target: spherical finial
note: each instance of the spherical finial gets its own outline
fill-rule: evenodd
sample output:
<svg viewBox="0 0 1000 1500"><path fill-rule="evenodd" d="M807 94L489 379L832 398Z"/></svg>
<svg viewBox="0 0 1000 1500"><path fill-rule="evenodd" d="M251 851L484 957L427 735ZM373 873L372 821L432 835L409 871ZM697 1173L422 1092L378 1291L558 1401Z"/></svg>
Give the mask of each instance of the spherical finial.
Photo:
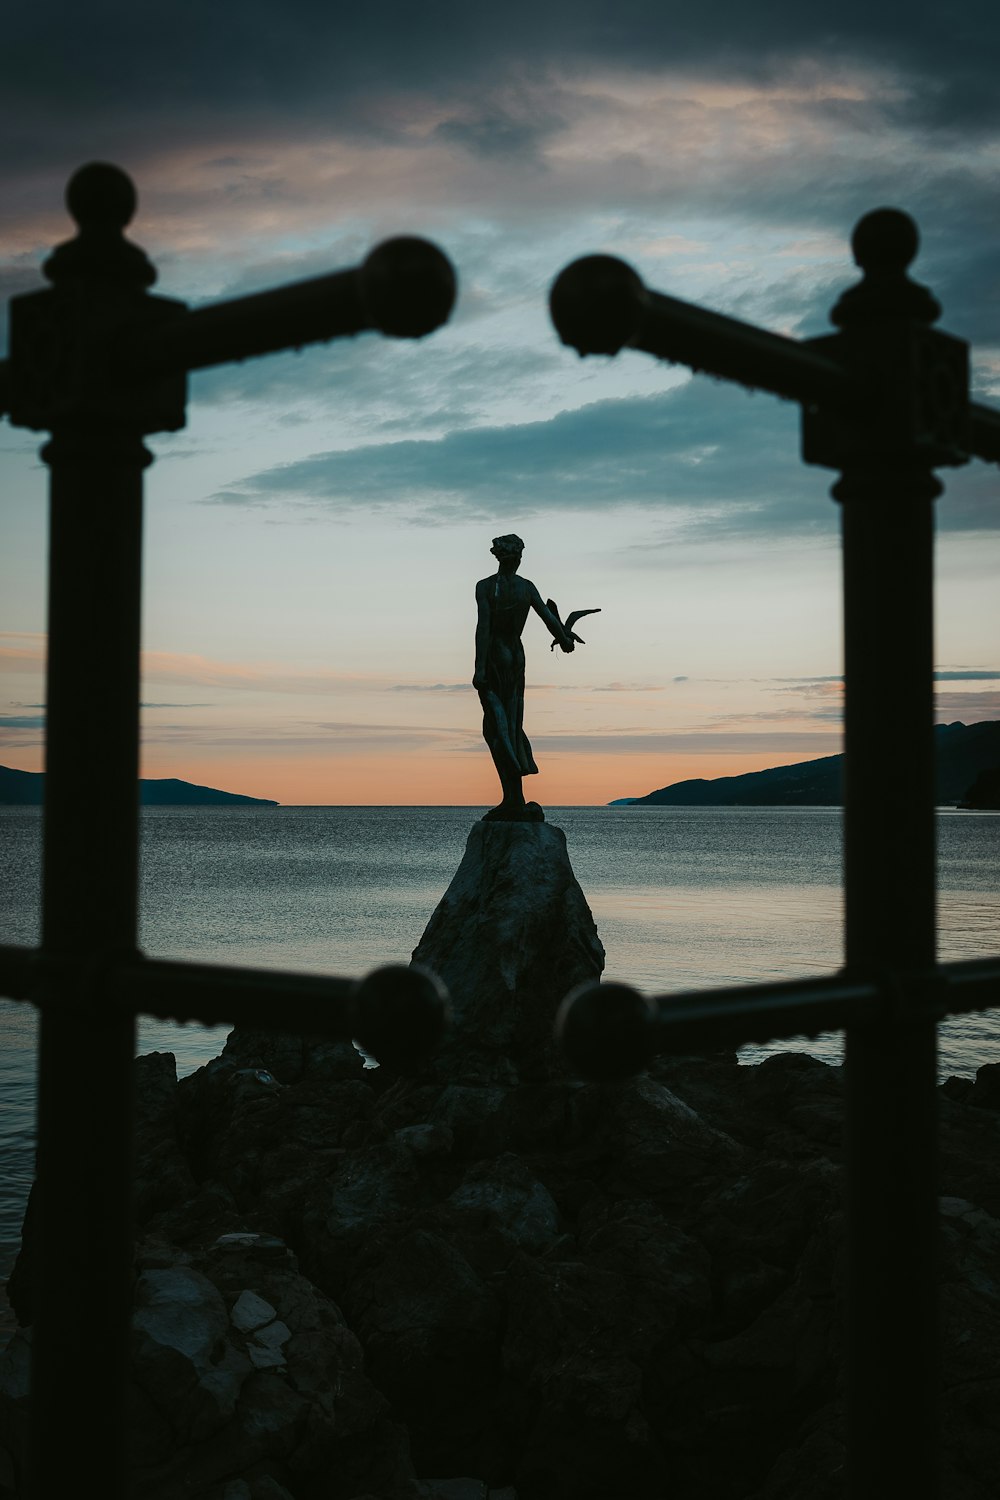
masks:
<svg viewBox="0 0 1000 1500"><path fill-rule="evenodd" d="M855 228L851 241L855 262L866 272L893 271L904 272L915 258L919 245L919 235L916 224L910 216L901 210L890 208L881 208L864 215Z"/></svg>
<svg viewBox="0 0 1000 1500"><path fill-rule="evenodd" d="M76 235L57 247L43 265L44 274L55 284L84 281L144 289L156 281L156 271L141 248L130 242L122 232L133 216L137 205L137 194L131 180L123 170L111 164L94 161L74 173L66 189L66 205L80 229Z"/></svg>
<svg viewBox="0 0 1000 1500"><path fill-rule="evenodd" d="M356 1036L361 1045L382 1064L396 1065L417 1061L433 1049L441 1038L446 1023L448 1007L447 991L437 976L417 966L387 965L373 971L357 984L355 997L357 1010Z"/></svg>
<svg viewBox="0 0 1000 1500"><path fill-rule="evenodd" d="M137 194L132 181L122 169L109 163L95 162L84 166L74 173L66 189L66 203L71 215L81 229L122 230L133 218L137 204Z"/></svg>
<svg viewBox="0 0 1000 1500"><path fill-rule="evenodd" d="M636 990L624 984L612 982L587 981L570 992L563 1001L556 1020L556 1034L567 1057L584 1076L605 1080L624 1077L643 1070L654 1050L653 1034L657 1015L656 1006Z"/></svg>
<svg viewBox="0 0 1000 1500"><path fill-rule="evenodd" d="M615 257L604 255L591 255L574 262L560 273L551 289L549 303L551 318L561 341L581 354L615 355L637 335L642 318L645 289L639 276L628 264Z"/></svg>
<svg viewBox="0 0 1000 1500"><path fill-rule="evenodd" d="M403 236L383 242L370 252L361 269L362 294L373 326L386 335L405 338L422 338L443 325L450 316L457 294L457 277L449 258L430 242L417 237Z"/></svg>

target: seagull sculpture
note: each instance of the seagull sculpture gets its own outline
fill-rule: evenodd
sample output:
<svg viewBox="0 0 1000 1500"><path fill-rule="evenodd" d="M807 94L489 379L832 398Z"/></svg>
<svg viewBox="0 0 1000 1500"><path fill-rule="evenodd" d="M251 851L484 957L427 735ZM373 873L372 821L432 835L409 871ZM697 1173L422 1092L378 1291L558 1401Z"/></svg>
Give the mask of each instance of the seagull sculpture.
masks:
<svg viewBox="0 0 1000 1500"><path fill-rule="evenodd" d="M565 622L561 621L557 605L549 598L546 602L547 607L575 642L585 644L584 640L574 632L573 628L576 622L585 615L601 612L600 608L584 609L572 612L567 618ZM554 650L558 642L553 640L549 650Z"/></svg>

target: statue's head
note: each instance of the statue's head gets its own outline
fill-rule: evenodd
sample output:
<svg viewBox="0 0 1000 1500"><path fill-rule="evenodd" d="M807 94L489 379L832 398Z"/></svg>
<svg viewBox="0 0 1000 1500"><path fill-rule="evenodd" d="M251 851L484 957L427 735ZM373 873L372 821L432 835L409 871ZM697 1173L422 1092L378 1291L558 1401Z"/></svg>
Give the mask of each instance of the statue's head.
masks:
<svg viewBox="0 0 1000 1500"><path fill-rule="evenodd" d="M524 548L524 544L521 538L513 533L493 538L491 553L501 562L515 557L520 558Z"/></svg>

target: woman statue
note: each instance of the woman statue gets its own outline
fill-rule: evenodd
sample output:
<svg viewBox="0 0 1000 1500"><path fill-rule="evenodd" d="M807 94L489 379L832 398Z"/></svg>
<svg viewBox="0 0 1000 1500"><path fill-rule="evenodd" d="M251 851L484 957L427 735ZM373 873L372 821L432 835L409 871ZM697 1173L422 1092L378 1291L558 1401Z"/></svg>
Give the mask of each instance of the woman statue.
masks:
<svg viewBox="0 0 1000 1500"><path fill-rule="evenodd" d="M500 804L485 815L484 820L543 821L544 815L538 803L525 802L521 778L538 772L529 743L523 729L525 662L521 636L530 607L536 611L562 651L571 653L581 638L573 633L572 626L582 614L598 611L577 611L563 625L552 599L544 603L534 583L517 575L524 544L520 538L512 534L494 538L491 551L499 562L496 574L479 581L476 586L478 613L474 683L484 710L483 734L495 764L504 795Z"/></svg>

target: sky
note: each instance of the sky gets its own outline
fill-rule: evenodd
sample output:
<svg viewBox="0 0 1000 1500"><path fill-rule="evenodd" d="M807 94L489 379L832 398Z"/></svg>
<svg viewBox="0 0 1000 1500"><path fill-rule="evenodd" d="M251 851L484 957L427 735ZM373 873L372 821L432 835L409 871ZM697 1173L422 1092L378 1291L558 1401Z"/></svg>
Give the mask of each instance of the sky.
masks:
<svg viewBox="0 0 1000 1500"><path fill-rule="evenodd" d="M383 237L406 232L434 239L456 264L460 291L451 323L419 343L367 335L192 375L186 429L152 437L146 496L142 770L293 804L491 804L499 792L472 685L475 581L493 571L491 537L514 531L526 541L522 572L562 609L601 608L579 626L587 644L565 656L533 616L526 627L526 726L541 772L525 789L545 806L602 803L688 778L730 775L834 753L841 747L839 520L827 473L799 462L799 409L633 353L582 360L558 343L546 311L548 286L569 260L596 251L626 258L651 287L798 338L829 332L828 309L855 278L849 232L863 212L888 204L913 214L923 241L914 272L943 303L942 328L973 342L974 398L1000 404L1000 94L994 85L1000 14L994 3L805 5L615 0L356 6L286 0L77 5L57 2L6 17L0 82L0 298L39 288L45 254L73 231L61 196L70 173L89 159L117 162L135 179L140 207L129 232L159 268L158 292L198 305L355 264ZM1000 473L979 463L948 472L938 509L936 662L940 721L1000 719ZM43 768L46 488L37 435L0 423L3 546L0 604L0 763L31 771Z"/></svg>

